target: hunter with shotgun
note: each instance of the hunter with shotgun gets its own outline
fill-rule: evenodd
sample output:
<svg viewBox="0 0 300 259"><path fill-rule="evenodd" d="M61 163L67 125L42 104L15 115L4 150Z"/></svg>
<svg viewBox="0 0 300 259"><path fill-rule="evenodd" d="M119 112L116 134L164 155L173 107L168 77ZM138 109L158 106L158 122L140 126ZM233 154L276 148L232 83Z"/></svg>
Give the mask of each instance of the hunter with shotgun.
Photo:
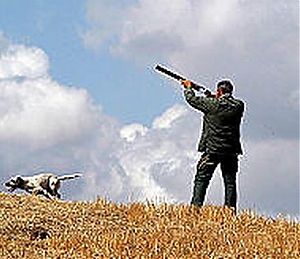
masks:
<svg viewBox="0 0 300 259"><path fill-rule="evenodd" d="M225 197L224 205L232 208L235 213L237 204L237 194L236 177L238 170L238 155L242 154L242 150L240 140L240 129L241 121L244 111L244 102L233 97L233 85L230 80L223 80L217 83L216 95L214 95L207 89L203 86L197 84L157 64L155 69L181 82L184 87L184 96L186 101L190 106L204 114L203 118L202 133L198 147L198 151L202 153L201 157L197 165L192 198L191 205L198 206L203 205L207 189L216 167L220 164L225 190ZM195 94L195 90L198 91L202 90L205 96L199 96Z"/></svg>

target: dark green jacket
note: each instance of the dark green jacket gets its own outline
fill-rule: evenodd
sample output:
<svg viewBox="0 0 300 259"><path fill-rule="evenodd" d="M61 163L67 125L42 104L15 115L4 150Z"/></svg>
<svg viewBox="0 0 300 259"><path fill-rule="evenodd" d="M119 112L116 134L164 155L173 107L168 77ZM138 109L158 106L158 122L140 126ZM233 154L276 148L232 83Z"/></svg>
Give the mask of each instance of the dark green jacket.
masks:
<svg viewBox="0 0 300 259"><path fill-rule="evenodd" d="M198 148L199 152L205 152L223 155L229 155L242 154L242 150L240 140L240 125L244 110L244 104L241 100L235 99L232 95L226 94L220 98L196 96L192 89L185 89L184 94L186 101L194 108L204 113L202 133Z"/></svg>

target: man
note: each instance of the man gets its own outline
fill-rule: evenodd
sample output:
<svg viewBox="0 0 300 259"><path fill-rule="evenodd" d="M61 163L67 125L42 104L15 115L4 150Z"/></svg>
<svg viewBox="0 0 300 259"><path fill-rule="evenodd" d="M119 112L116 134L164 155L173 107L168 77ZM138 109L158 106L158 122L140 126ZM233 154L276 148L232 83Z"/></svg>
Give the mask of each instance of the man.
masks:
<svg viewBox="0 0 300 259"><path fill-rule="evenodd" d="M244 103L240 100L236 99L232 96L233 86L229 80L220 81L217 85L217 91L216 95L212 95L209 91L204 92L206 96L196 96L192 88L192 83L188 80L183 80L182 83L185 88L184 95L187 103L204 114L202 133L198 148L198 151L203 153L197 165L197 169L194 182L193 194L191 204L197 206L202 206L205 198L207 188L217 166L220 165L225 188L225 200L224 205L231 207L235 210L237 201L236 176L238 169L238 155L242 154L242 150L240 140L240 125L244 110Z"/></svg>

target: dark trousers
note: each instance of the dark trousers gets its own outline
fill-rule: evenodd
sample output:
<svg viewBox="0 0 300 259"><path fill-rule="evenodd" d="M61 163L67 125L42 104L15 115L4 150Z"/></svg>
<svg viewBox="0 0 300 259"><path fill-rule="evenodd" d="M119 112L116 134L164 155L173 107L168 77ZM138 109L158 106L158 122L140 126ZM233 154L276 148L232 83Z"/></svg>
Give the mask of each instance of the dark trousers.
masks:
<svg viewBox="0 0 300 259"><path fill-rule="evenodd" d="M236 182L236 176L238 169L238 160L237 156L233 155L222 155L210 154L204 153L200 159L197 165L197 170L194 182L193 196L192 198L191 205L202 206L205 198L207 188L215 170L219 163L220 164L225 190L225 198L224 205L231 207L236 208L237 197Z"/></svg>

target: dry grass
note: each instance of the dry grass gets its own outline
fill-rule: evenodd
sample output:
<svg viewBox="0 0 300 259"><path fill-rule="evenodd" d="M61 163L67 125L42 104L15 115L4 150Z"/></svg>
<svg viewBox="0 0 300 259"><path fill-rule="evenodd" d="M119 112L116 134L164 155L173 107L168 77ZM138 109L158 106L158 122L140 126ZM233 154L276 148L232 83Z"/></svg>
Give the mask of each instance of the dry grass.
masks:
<svg viewBox="0 0 300 259"><path fill-rule="evenodd" d="M0 193L0 258L22 258L26 259L43 258L166 258L286 258L300 258L300 224L282 219L274 220L244 212L234 217L230 210L220 207L207 206L198 211L185 205L165 205L155 206L151 204L143 204L135 203L127 205L119 205L102 200L98 200L92 203L52 201L36 197L24 195L11 195Z"/></svg>

